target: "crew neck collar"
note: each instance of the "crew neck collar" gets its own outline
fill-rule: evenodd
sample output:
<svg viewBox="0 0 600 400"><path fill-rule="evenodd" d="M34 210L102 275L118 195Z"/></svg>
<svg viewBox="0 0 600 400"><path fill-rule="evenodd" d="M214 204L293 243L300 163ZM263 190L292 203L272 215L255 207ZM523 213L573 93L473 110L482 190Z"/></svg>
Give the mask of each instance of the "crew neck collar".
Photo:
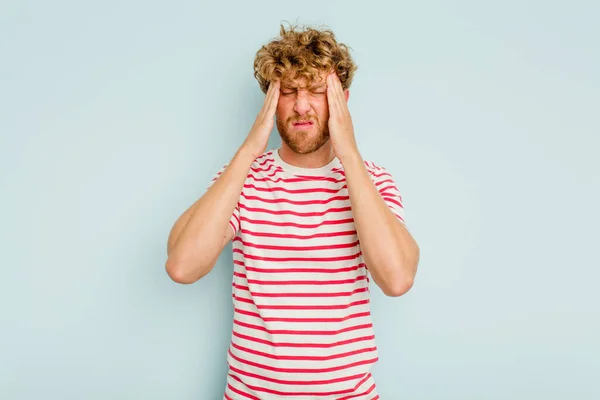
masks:
<svg viewBox="0 0 600 400"><path fill-rule="evenodd" d="M337 157L335 157L326 165L321 167L315 168L305 168L292 165L287 163L280 157L279 152L280 148L275 148L272 152L273 157L276 164L282 168L286 172L294 175L317 176L327 176L332 174L333 170L337 168L341 169L342 167L341 163Z"/></svg>

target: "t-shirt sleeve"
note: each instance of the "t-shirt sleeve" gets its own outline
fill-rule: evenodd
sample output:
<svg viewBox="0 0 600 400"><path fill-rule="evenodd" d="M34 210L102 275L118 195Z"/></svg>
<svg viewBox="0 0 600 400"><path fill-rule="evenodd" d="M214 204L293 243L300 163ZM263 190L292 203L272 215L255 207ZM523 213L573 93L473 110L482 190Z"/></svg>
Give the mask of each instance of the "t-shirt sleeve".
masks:
<svg viewBox="0 0 600 400"><path fill-rule="evenodd" d="M375 185L383 199L394 215L400 220L402 224L406 225L402 196L395 181L395 180L389 171L383 167L380 166L372 168L371 172L371 177Z"/></svg>
<svg viewBox="0 0 600 400"><path fill-rule="evenodd" d="M240 228L240 216L239 199L230 219L229 225L233 232L234 238L237 234L237 233ZM207 191L212 185L221 175L224 172L228 165L226 164L216 173L208 185Z"/></svg>

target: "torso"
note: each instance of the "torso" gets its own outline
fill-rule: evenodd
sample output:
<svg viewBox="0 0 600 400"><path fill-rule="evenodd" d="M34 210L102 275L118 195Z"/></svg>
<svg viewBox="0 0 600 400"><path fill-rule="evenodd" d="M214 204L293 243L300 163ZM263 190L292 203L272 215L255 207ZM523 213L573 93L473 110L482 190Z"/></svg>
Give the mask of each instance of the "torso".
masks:
<svg viewBox="0 0 600 400"><path fill-rule="evenodd" d="M225 399L282 399L342 399L350 395L355 400L370 400L378 398L370 370L378 357L370 311L369 276L365 266L353 220L343 168L337 159L324 168L307 171L293 168L282 162L275 150L271 150L256 160L250 170L239 200L239 214L233 246L234 274L232 291L234 311L234 324L228 357L229 369Z"/></svg>

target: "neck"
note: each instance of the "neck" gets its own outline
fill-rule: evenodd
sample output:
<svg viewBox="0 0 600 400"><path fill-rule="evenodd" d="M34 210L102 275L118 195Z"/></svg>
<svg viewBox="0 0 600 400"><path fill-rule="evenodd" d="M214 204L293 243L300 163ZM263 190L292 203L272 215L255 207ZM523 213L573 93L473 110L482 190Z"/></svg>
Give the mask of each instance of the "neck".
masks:
<svg viewBox="0 0 600 400"><path fill-rule="evenodd" d="M279 155L284 162L299 168L320 168L330 163L335 157L335 155L330 139L327 143L317 150L308 154L300 154L296 153L292 150L283 142L279 151Z"/></svg>

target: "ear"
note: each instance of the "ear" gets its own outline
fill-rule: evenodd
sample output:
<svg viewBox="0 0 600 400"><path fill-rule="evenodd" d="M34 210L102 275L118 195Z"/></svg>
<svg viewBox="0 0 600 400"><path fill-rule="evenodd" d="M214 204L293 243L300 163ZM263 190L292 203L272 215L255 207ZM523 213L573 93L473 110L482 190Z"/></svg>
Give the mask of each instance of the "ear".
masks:
<svg viewBox="0 0 600 400"><path fill-rule="evenodd" d="M347 90L344 90L344 93L346 102L348 102L350 93L349 89L345 89Z"/></svg>

